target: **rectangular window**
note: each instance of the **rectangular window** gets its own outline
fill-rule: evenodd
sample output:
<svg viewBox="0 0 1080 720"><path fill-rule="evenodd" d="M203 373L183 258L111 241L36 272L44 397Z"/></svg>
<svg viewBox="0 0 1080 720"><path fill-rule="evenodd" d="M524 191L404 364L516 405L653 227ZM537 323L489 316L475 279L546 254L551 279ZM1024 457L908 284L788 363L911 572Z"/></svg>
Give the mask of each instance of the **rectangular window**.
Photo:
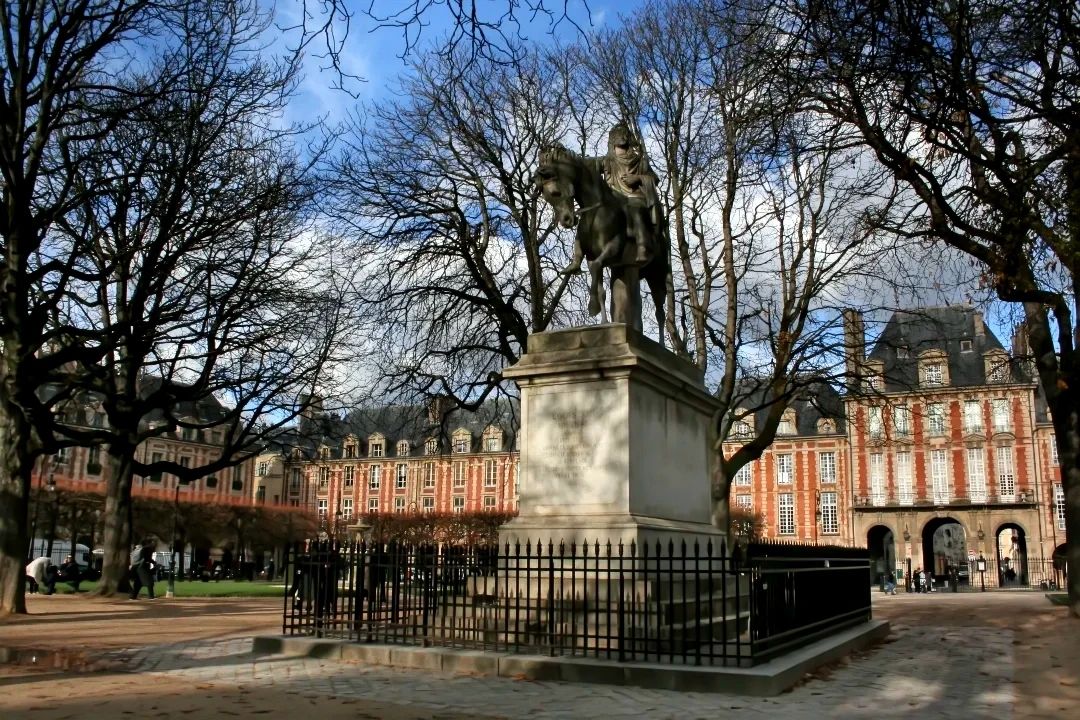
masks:
<svg viewBox="0 0 1080 720"><path fill-rule="evenodd" d="M371 465L369 469L369 489L378 490L381 484L381 472L382 468L381 465Z"/></svg>
<svg viewBox="0 0 1080 720"><path fill-rule="evenodd" d="M790 493L778 494L778 534L785 535L790 535L795 534L795 524L794 495Z"/></svg>
<svg viewBox="0 0 1080 720"><path fill-rule="evenodd" d="M1054 484L1054 511L1057 529L1061 530L1065 530L1065 495L1061 484Z"/></svg>
<svg viewBox="0 0 1080 720"><path fill-rule="evenodd" d="M835 452L829 451L824 452L820 452L818 456L819 464L819 482L822 484L832 484L836 482L836 457Z"/></svg>
<svg viewBox="0 0 1080 720"><path fill-rule="evenodd" d="M438 453L438 439L430 438L425 443L425 454L430 455L434 455Z"/></svg>
<svg viewBox="0 0 1080 720"><path fill-rule="evenodd" d="M497 487L498 471L498 464L496 460L492 459L485 460L484 473L484 487Z"/></svg>
<svg viewBox="0 0 1080 720"><path fill-rule="evenodd" d="M453 440L453 453L465 453L469 452L470 438L467 436L456 436Z"/></svg>
<svg viewBox="0 0 1080 720"><path fill-rule="evenodd" d="M939 386L943 384L943 369L941 363L927 363L923 365L923 384L929 386Z"/></svg>
<svg viewBox="0 0 1080 720"><path fill-rule="evenodd" d="M796 435L796 430L795 423L793 419L789 417L784 417L779 421L776 433L778 435Z"/></svg>
<svg viewBox="0 0 1080 720"><path fill-rule="evenodd" d="M1058 447L1056 443L1056 434L1052 434L1050 437L1051 459L1054 465L1059 465L1059 458Z"/></svg>
<svg viewBox="0 0 1080 720"><path fill-rule="evenodd" d="M458 488L465 487L465 462L455 462L453 465L453 487Z"/></svg>
<svg viewBox="0 0 1080 720"><path fill-rule="evenodd" d="M394 497L394 511L397 513L401 513L405 512L406 508L406 497Z"/></svg>
<svg viewBox="0 0 1080 720"><path fill-rule="evenodd" d="M435 501L434 497L428 496L422 498L422 508L424 512L433 512L435 507L434 503Z"/></svg>
<svg viewBox="0 0 1080 720"><path fill-rule="evenodd" d="M434 488L436 475L435 470L435 465L432 461L424 464L424 488Z"/></svg>
<svg viewBox="0 0 1080 720"><path fill-rule="evenodd" d="M349 465L344 467L343 472L344 487L351 487L354 485L355 471L355 466Z"/></svg>
<svg viewBox="0 0 1080 720"><path fill-rule="evenodd" d="M972 503L987 503L987 492L985 468L985 453L982 447L967 448L967 477L969 497Z"/></svg>
<svg viewBox="0 0 1080 720"><path fill-rule="evenodd" d="M161 462L163 459L163 454L160 452L153 452L151 455L151 463ZM159 471L147 477L152 482L161 482L162 478L162 473Z"/></svg>
<svg viewBox="0 0 1080 720"><path fill-rule="evenodd" d="M944 405L940 403L932 403L927 405L926 413L927 423L927 433L932 436L940 436L945 434L945 420Z"/></svg>
<svg viewBox="0 0 1080 720"><path fill-rule="evenodd" d="M369 450L369 456L377 458L383 457L384 451L384 447L382 442L371 442Z"/></svg>
<svg viewBox="0 0 1080 720"><path fill-rule="evenodd" d="M292 468L289 488L290 492L299 492L302 479L301 468Z"/></svg>
<svg viewBox="0 0 1080 720"><path fill-rule="evenodd" d="M376 496L368 499L368 512L379 512L379 500Z"/></svg>
<svg viewBox="0 0 1080 720"><path fill-rule="evenodd" d="M485 495L483 498L483 506L485 510L494 510L496 507L496 497L492 495Z"/></svg>
<svg viewBox="0 0 1080 720"><path fill-rule="evenodd" d="M88 447L87 456L87 465L86 470L88 474L95 475L101 473L100 447L96 446Z"/></svg>
<svg viewBox="0 0 1080 720"><path fill-rule="evenodd" d="M882 505L886 504L887 497L883 455L880 453L872 453L869 458L871 503L874 505Z"/></svg>
<svg viewBox="0 0 1080 720"><path fill-rule="evenodd" d="M736 506L742 508L752 508L752 494L736 494Z"/></svg>
<svg viewBox="0 0 1080 720"><path fill-rule="evenodd" d="M893 409L893 416L894 430L897 437L908 437L911 433L911 412L909 407L905 406L898 406Z"/></svg>
<svg viewBox="0 0 1080 720"><path fill-rule="evenodd" d="M785 485L792 484L793 480L792 454L776 454L776 472L777 484Z"/></svg>
<svg viewBox="0 0 1080 720"><path fill-rule="evenodd" d="M1003 502L1011 502L1015 501L1016 490L1013 451L1012 446L1001 446L996 448L999 499Z"/></svg>
<svg viewBox="0 0 1080 720"><path fill-rule="evenodd" d="M1004 432L1009 431L1011 427L1009 401L1005 398L992 399L992 406L993 428L994 432Z"/></svg>
<svg viewBox="0 0 1080 720"><path fill-rule="evenodd" d="M342 510L344 518L351 519L353 515L353 498L345 498L342 502Z"/></svg>
<svg viewBox="0 0 1080 720"><path fill-rule="evenodd" d="M264 503L265 501L266 490L265 486L258 486L256 492L256 501L259 503Z"/></svg>
<svg viewBox="0 0 1080 720"><path fill-rule="evenodd" d="M938 504L943 504L949 502L950 496L948 471L947 460L947 451L943 450L932 450L930 454L930 470L932 489L933 501Z"/></svg>
<svg viewBox="0 0 1080 720"><path fill-rule="evenodd" d="M395 489L406 489L408 482L408 466L404 463L400 463L396 465L396 472Z"/></svg>
<svg viewBox="0 0 1080 720"><path fill-rule="evenodd" d="M497 436L489 436L484 439L485 450L490 452L499 451L501 448L501 438Z"/></svg>
<svg viewBox="0 0 1080 720"><path fill-rule="evenodd" d="M981 432L983 428L982 417L982 405L980 401L964 401L964 419L963 423L964 431L968 433L972 433Z"/></svg>
<svg viewBox="0 0 1080 720"><path fill-rule="evenodd" d="M356 449L355 445L350 444L345 446L344 451L344 457L347 459L351 459L356 457Z"/></svg>
<svg viewBox="0 0 1080 720"><path fill-rule="evenodd" d="M753 481L753 462L748 462L737 471L734 478L734 484L740 486L751 486Z"/></svg>
<svg viewBox="0 0 1080 720"><path fill-rule="evenodd" d="M262 461L257 464L257 469L256 474L259 476L265 476L267 473L268 464L266 461Z"/></svg>
<svg viewBox="0 0 1080 720"><path fill-rule="evenodd" d="M820 498L821 508L821 532L824 534L836 534L839 532L838 519L837 492L822 492Z"/></svg>
<svg viewBox="0 0 1080 720"><path fill-rule="evenodd" d="M317 512L319 517L326 517L328 510L328 501L325 499L319 499L317 502Z"/></svg>
<svg viewBox="0 0 1080 720"><path fill-rule="evenodd" d="M452 499L452 510L456 513L460 513L464 511L465 505L465 498L462 496L454 496Z"/></svg>
<svg viewBox="0 0 1080 720"><path fill-rule="evenodd" d="M914 500L911 452L897 452L895 458L895 463L897 490L899 504L904 505L913 505Z"/></svg>
<svg viewBox="0 0 1080 720"><path fill-rule="evenodd" d="M319 468L318 490L324 491L328 488L330 468L325 466Z"/></svg>
<svg viewBox="0 0 1080 720"><path fill-rule="evenodd" d="M870 438L875 439L881 438L883 434L882 408L879 406L872 406L868 408L868 433Z"/></svg>

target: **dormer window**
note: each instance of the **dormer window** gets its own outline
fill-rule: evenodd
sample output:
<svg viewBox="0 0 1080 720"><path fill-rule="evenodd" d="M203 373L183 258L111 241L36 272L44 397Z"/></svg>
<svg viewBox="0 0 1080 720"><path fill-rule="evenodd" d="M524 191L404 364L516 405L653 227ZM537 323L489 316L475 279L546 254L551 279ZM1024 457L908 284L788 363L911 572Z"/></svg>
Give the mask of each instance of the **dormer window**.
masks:
<svg viewBox="0 0 1080 720"><path fill-rule="evenodd" d="M452 449L453 453L468 453L471 448L471 434L465 429L459 429L452 435Z"/></svg>
<svg viewBox="0 0 1080 720"><path fill-rule="evenodd" d="M1010 381L1010 363L1009 356L1000 350L995 352L987 353L984 357L984 366L986 381L993 384L1006 383Z"/></svg>
<svg viewBox="0 0 1080 720"><path fill-rule="evenodd" d="M749 437L752 432L750 424L744 420L738 420L733 423L731 431L732 437L741 438Z"/></svg>
<svg viewBox="0 0 1080 720"><path fill-rule="evenodd" d="M488 427L484 432L482 443L484 452L496 452L502 449L503 438L501 429L494 427Z"/></svg>
<svg viewBox="0 0 1080 720"><path fill-rule="evenodd" d="M357 449L355 444L346 444L344 447L344 458L351 459L356 457L356 451Z"/></svg>
<svg viewBox="0 0 1080 720"><path fill-rule="evenodd" d="M434 455L438 454L439 447L438 444L438 440L435 438L428 438L425 443L425 455Z"/></svg>
<svg viewBox="0 0 1080 720"><path fill-rule="evenodd" d="M319 454L320 458L325 459L330 458L331 453L330 448L326 446L322 446L319 450Z"/></svg>
<svg viewBox="0 0 1080 720"><path fill-rule="evenodd" d="M834 434L836 431L836 425L835 420L828 418L823 418L818 420L817 425L817 430L819 434Z"/></svg>
<svg viewBox="0 0 1080 720"><path fill-rule="evenodd" d="M796 418L795 411L789 408L785 410L776 430L778 435L795 435L797 431L796 426Z"/></svg>
<svg viewBox="0 0 1080 720"><path fill-rule="evenodd" d="M381 435L378 434L370 436L369 440L369 449L368 456L374 458L379 458L384 456L385 446L385 438Z"/></svg>
<svg viewBox="0 0 1080 720"><path fill-rule="evenodd" d="M960 340L960 352L965 353L972 352L973 348L972 340Z"/></svg>
<svg viewBox="0 0 1080 720"><path fill-rule="evenodd" d="M397 443L396 450L396 455L399 457L404 457L409 455L410 447L409 442L405 440L402 440Z"/></svg>
<svg viewBox="0 0 1080 720"><path fill-rule="evenodd" d="M947 357L941 350L930 350L921 354L919 362L919 376L921 387L939 387L948 385L950 380L948 373Z"/></svg>

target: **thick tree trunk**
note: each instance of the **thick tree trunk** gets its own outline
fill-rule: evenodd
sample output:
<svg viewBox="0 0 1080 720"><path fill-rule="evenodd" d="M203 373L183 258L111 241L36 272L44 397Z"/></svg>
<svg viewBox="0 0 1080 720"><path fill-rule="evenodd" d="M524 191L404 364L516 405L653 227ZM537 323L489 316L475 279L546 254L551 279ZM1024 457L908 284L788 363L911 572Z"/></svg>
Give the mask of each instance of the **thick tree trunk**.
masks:
<svg viewBox="0 0 1080 720"><path fill-rule="evenodd" d="M103 557L102 574L96 594L108 596L129 590L128 573L132 543L132 502L131 495L133 474L132 467L132 453L117 448L115 452L110 447L110 459L105 501L103 543Z"/></svg>
<svg viewBox="0 0 1080 720"><path fill-rule="evenodd" d="M30 439L30 429L21 422L18 413L0 407L0 615L26 612L25 595L25 566L30 543L29 530L29 502L31 482L32 459L29 451Z"/></svg>

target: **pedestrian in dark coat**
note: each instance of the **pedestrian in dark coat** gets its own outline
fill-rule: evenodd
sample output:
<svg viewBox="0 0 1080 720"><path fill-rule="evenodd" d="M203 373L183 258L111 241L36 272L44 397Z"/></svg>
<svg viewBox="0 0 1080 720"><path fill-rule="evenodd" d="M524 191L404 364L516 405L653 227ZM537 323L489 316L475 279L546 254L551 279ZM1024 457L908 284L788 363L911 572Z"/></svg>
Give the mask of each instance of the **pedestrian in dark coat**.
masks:
<svg viewBox="0 0 1080 720"><path fill-rule="evenodd" d="M146 586L148 599L154 599L154 579L156 572L156 564L153 558L155 543L148 537L133 554L131 569L131 576L132 588L129 599L136 599L142 587Z"/></svg>

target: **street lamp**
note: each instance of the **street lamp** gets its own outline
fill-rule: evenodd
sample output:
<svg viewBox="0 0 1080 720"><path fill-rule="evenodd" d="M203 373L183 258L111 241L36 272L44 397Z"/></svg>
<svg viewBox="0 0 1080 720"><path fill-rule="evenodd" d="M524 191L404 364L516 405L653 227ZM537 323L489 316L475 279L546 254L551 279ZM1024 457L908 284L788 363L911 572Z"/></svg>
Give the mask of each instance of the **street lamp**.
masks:
<svg viewBox="0 0 1080 720"><path fill-rule="evenodd" d="M981 591L985 593L985 582L986 560L984 556L980 555L976 561L976 568L980 574L981 584Z"/></svg>
<svg viewBox="0 0 1080 720"><path fill-rule="evenodd" d="M50 473L46 487L46 491L51 499L52 510L50 520L50 526L47 544L46 554L51 563L57 520L59 499L56 490L56 486L52 469Z"/></svg>

